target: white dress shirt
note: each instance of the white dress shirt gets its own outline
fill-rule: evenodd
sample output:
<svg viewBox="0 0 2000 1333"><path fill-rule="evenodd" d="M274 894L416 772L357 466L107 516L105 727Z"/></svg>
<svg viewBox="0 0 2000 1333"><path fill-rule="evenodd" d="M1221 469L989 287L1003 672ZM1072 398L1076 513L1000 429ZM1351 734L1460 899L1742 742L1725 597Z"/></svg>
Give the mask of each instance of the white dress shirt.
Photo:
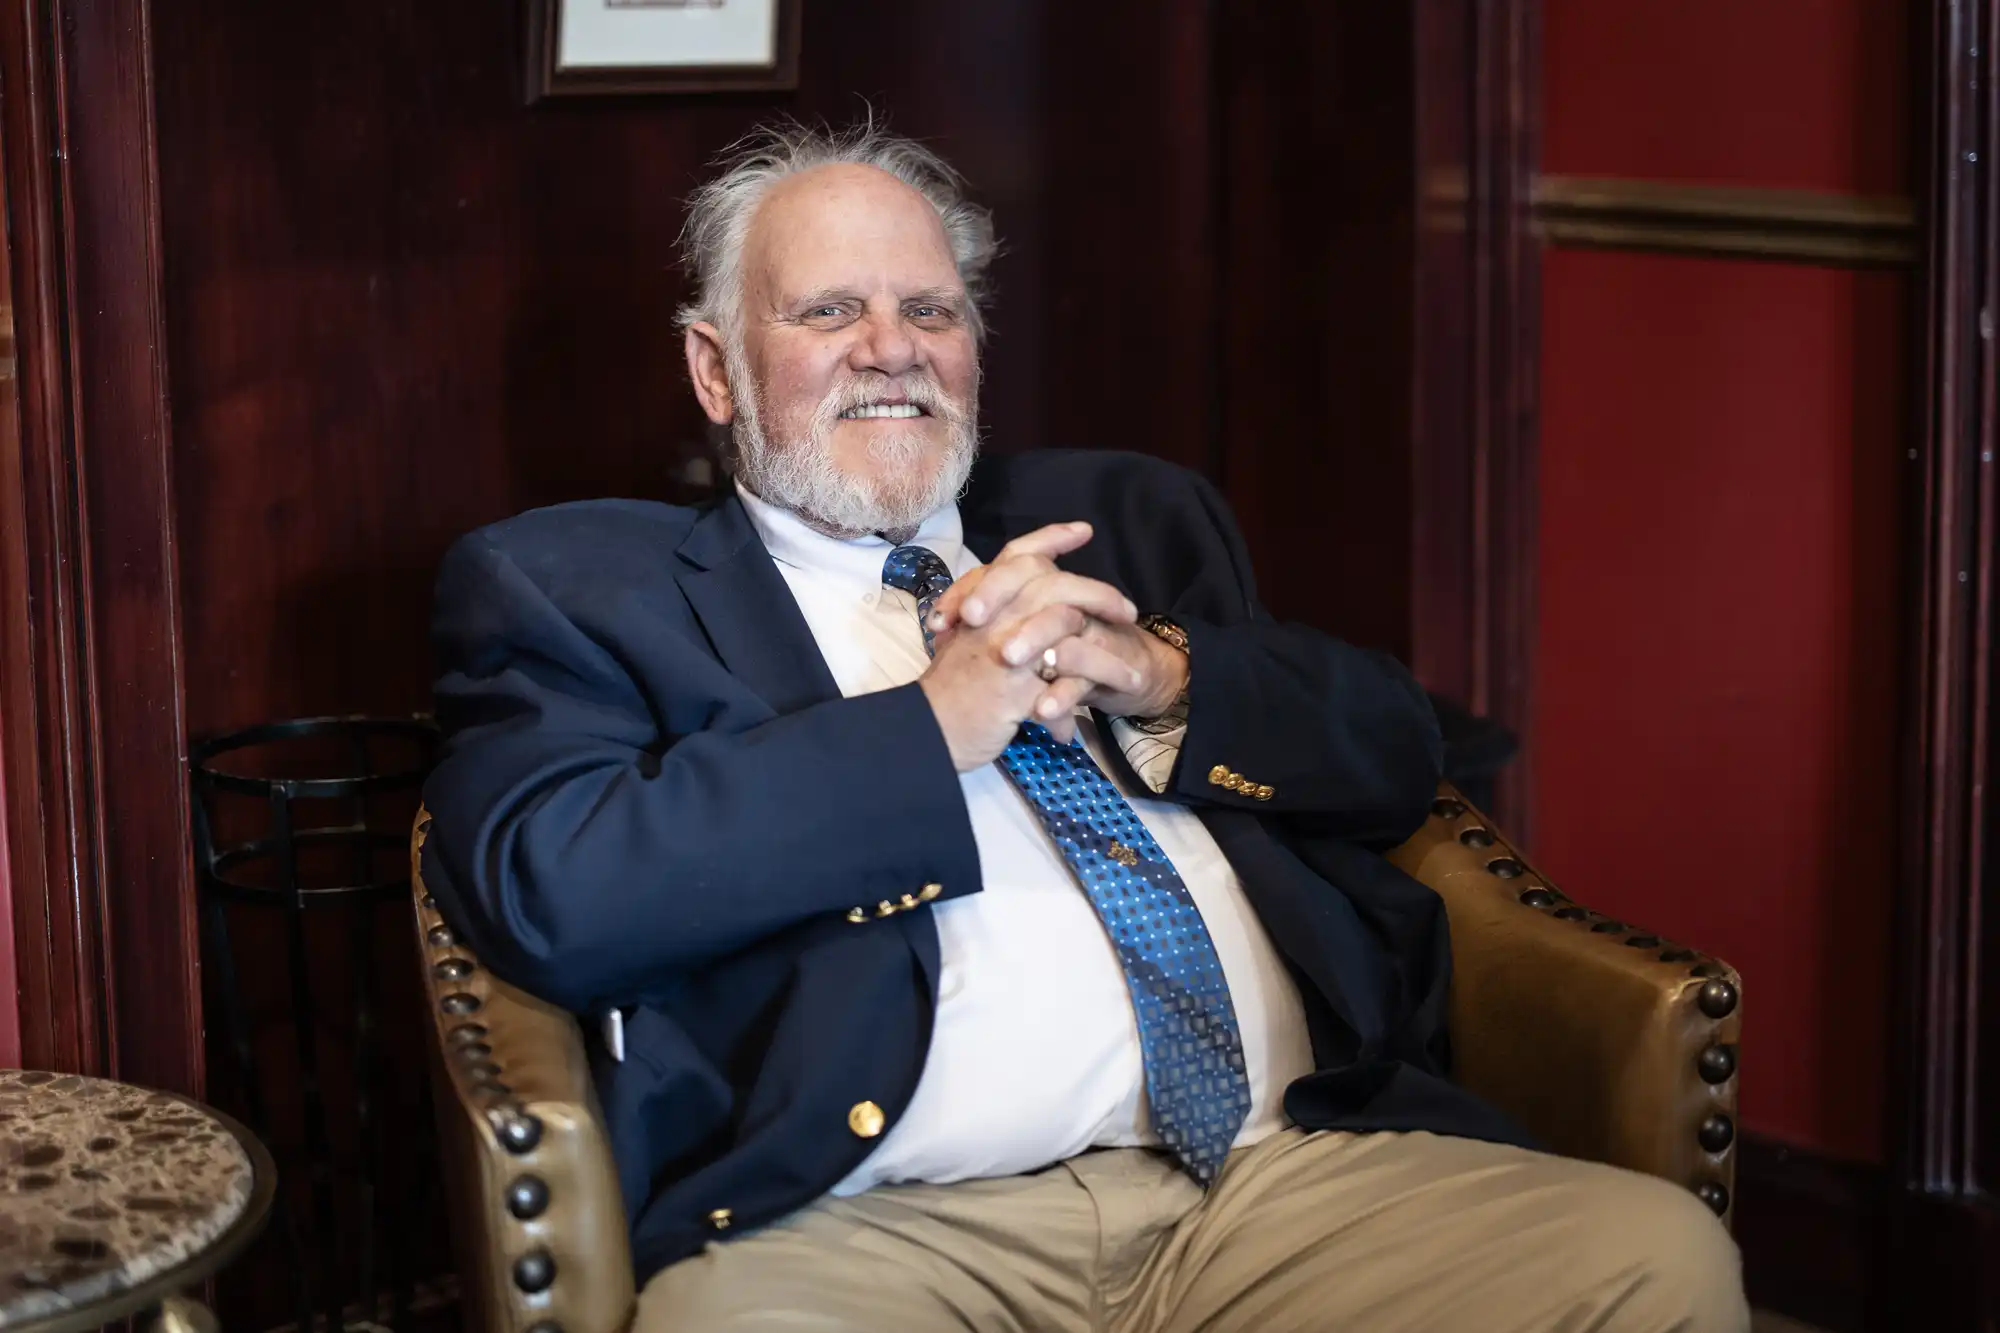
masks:
<svg viewBox="0 0 2000 1333"><path fill-rule="evenodd" d="M832 1192L847 1196L890 1181L944 1182L1031 1172L1095 1147L1157 1144L1147 1114L1140 1040L1123 969L1104 927L1036 813L995 763L959 776L980 858L983 892L932 904L942 952L938 1000L928 1058L910 1106L869 1157ZM1225 972L1242 1039L1253 1104L1234 1144L1244 1147L1284 1127L1283 1090L1313 1067L1303 1010L1295 985L1215 841L1191 810L1130 791L1104 762L1103 742L1086 710L1080 714L1080 738L1169 856L1202 914ZM794 596L836 683L847 697L909 684L929 665L913 598L880 582L890 542L875 536L842 541L819 532L738 486L742 503ZM936 552L957 579L982 563L965 546L955 504L932 516L911 540ZM867 832L888 839L898 834L887 826Z"/></svg>

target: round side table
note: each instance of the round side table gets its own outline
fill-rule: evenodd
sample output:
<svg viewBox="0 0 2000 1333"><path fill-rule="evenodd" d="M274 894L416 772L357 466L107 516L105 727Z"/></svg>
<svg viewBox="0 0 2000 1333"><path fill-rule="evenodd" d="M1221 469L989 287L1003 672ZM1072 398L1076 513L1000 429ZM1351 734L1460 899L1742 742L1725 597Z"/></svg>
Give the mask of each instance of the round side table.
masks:
<svg viewBox="0 0 2000 1333"><path fill-rule="evenodd" d="M0 1331L7 1333L80 1333L135 1314L147 1315L155 1329L183 1333L214 1329L213 1316L187 1294L233 1259L260 1231L270 1211L277 1178L269 1151L236 1121L186 1098L104 1080L41 1072L0 1070Z"/></svg>

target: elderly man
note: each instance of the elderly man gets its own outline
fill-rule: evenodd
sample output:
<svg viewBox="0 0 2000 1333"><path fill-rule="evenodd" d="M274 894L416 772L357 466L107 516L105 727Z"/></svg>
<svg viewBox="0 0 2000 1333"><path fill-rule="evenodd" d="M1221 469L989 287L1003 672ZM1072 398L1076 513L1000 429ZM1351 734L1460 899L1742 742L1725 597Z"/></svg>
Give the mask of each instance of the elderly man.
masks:
<svg viewBox="0 0 2000 1333"><path fill-rule="evenodd" d="M450 739L425 795L435 816L424 869L447 918L505 976L585 1016L643 1286L642 1330L1727 1330L1747 1327L1736 1254L1721 1226L1689 1193L1630 1173L1534 1153L1506 1120L1448 1082L1442 1026L1448 943L1439 903L1377 856L1420 825L1438 777L1440 741L1423 695L1396 663L1262 612L1241 538L1218 494L1199 477L1133 454L1042 451L976 462L982 276L995 247L989 221L927 150L866 126L839 134L785 126L744 145L694 198L685 238L695 298L683 315L688 369L704 412L731 434L731 492L700 510L612 499L531 512L469 536L447 556L437 593L438 709Z"/></svg>

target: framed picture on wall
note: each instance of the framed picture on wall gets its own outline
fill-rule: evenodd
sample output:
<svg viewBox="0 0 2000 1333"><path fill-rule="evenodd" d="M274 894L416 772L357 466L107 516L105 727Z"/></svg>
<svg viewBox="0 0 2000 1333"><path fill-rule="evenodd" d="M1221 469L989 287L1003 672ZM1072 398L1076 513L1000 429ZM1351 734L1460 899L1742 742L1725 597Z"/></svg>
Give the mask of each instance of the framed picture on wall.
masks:
<svg viewBox="0 0 2000 1333"><path fill-rule="evenodd" d="M529 100L552 96L786 90L797 86L801 0L529 0Z"/></svg>

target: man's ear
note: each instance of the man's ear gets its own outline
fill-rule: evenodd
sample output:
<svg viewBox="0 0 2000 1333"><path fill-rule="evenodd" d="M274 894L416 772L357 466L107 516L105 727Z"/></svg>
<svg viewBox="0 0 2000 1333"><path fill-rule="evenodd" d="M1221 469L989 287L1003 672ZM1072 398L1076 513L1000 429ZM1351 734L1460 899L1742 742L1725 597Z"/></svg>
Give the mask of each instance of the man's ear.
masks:
<svg viewBox="0 0 2000 1333"><path fill-rule="evenodd" d="M689 326L685 335L685 353L689 372L698 400L709 419L717 425L728 425L733 421L736 411L734 397L728 377L721 333L712 325L702 321Z"/></svg>

